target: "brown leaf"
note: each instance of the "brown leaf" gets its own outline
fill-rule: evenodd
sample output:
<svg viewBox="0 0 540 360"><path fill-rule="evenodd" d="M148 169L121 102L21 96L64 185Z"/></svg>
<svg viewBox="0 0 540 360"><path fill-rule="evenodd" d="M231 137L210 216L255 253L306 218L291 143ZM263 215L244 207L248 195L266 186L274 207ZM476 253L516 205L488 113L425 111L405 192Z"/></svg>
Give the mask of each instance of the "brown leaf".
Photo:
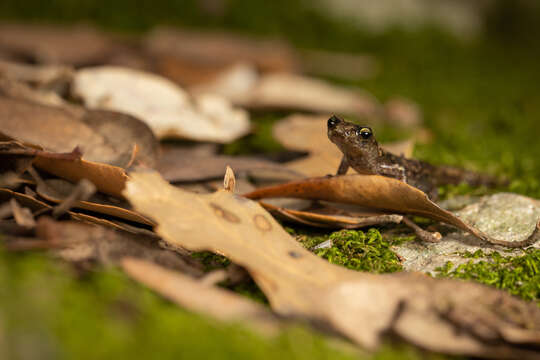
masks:
<svg viewBox="0 0 540 360"><path fill-rule="evenodd" d="M280 327L278 318L262 306L246 298L229 291L205 284L181 273L169 270L151 262L129 258L124 258L121 263L124 270L132 277L179 305L189 310L211 316L221 320L231 322L246 321L246 325L265 333L274 332Z"/></svg>
<svg viewBox="0 0 540 360"><path fill-rule="evenodd" d="M70 262L95 261L105 265L118 264L122 258L128 256L151 261L169 268L185 272L193 276L199 276L203 275L202 266L188 257L160 248L158 241L155 237L147 237L141 234L135 235L122 231L117 231L100 226L71 221L55 221L47 217L40 217L36 231L38 239L51 243L58 248L55 254Z"/></svg>
<svg viewBox="0 0 540 360"><path fill-rule="evenodd" d="M167 242L194 250L210 250L227 256L235 263L246 268L269 299L272 309L281 315L304 317L326 324L362 345L373 349L379 344L383 335L391 332L429 350L476 356L507 358L534 358L540 348L540 310L535 304L526 303L500 291L482 285L452 280L438 280L413 274L377 275L355 272L331 264L305 250L258 204L223 190L209 195L196 195L170 186L156 173L133 173L126 187L125 195L139 211L154 218L159 224L156 230Z"/></svg>
<svg viewBox="0 0 540 360"><path fill-rule="evenodd" d="M355 214L357 215L339 213L329 214L328 212L331 208L327 207L308 211L294 210L276 206L263 202L259 202L263 207L272 214L286 220L311 226L326 228L339 228L354 229L369 226L390 223L401 223L403 216L395 214Z"/></svg>
<svg viewBox="0 0 540 360"><path fill-rule="evenodd" d="M190 85L206 81L212 78L227 66L240 62L253 64L261 71L291 71L297 68L295 55L290 47L283 43L275 41L267 41L259 39L252 39L234 34L220 33L205 33L162 28L152 31L145 40L145 49L155 57L158 65L158 72L171 79L181 84Z"/></svg>
<svg viewBox="0 0 540 360"><path fill-rule="evenodd" d="M390 211L402 214L414 214L450 224L468 232L480 239L489 243L510 247L523 247L535 242L540 232L540 220L529 237L520 241L507 241L495 239L466 223L448 211L441 208L429 199L425 193L401 181L395 179L377 175L347 175L319 178L312 178L300 181L258 189L244 196L253 199L280 197L289 197L305 199L321 200L359 205L365 207Z"/></svg>
<svg viewBox="0 0 540 360"><path fill-rule="evenodd" d="M227 165L233 168L236 174L246 174L251 177L285 181L288 180L297 179L301 177L299 173L289 169L281 164L266 160L253 157L243 156L232 156L209 154L199 154L197 149L192 149L177 148L166 150L160 158L156 168L162 175L167 180L171 182L190 182L222 178Z"/></svg>
<svg viewBox="0 0 540 360"><path fill-rule="evenodd" d="M8 189L0 188L0 203L8 201L14 197L23 207L28 208L34 213L40 211L53 209L51 206L28 195L16 192Z"/></svg>
<svg viewBox="0 0 540 360"><path fill-rule="evenodd" d="M134 211L127 208L128 204L118 203L114 204L98 196L85 200L78 198L72 205L72 207L85 210L116 217L122 219L139 223L152 226L154 222ZM60 203L71 197L78 187L68 182L60 179L49 179L45 181L38 179L36 191L40 196L49 201L56 203Z"/></svg>
<svg viewBox="0 0 540 360"><path fill-rule="evenodd" d="M134 148L135 144L139 150L139 160L152 167L157 156L157 142L148 127L135 118L123 114L100 111L94 112L72 107L66 108L41 105L23 100L5 97L0 97L0 130L7 137L27 143L38 145L48 151L63 153L70 151L78 146L83 150L85 160L93 161L122 167L129 166Z"/></svg>
<svg viewBox="0 0 540 360"><path fill-rule="evenodd" d="M35 166L45 171L72 182L76 183L83 179L87 179L93 183L99 191L113 196L118 198L122 198L122 192L128 177L124 169L119 167L100 163L82 160L74 160L54 159L38 156L34 162Z"/></svg>
<svg viewBox="0 0 540 360"><path fill-rule="evenodd" d="M0 173L4 174L8 172L12 172L19 175L26 171L30 166L38 150L28 147L17 141L0 141Z"/></svg>
<svg viewBox="0 0 540 360"><path fill-rule="evenodd" d="M274 137L285 147L292 150L309 151L309 157L293 161L286 165L290 168L300 172L308 176L320 176L330 174L335 174L339 166L342 156L342 154L336 146L327 139L327 124L328 116L292 115L280 121L274 125L273 132ZM405 141L395 143L382 145L385 150L400 155L411 156L413 148L413 142L409 141Z"/></svg>
<svg viewBox="0 0 540 360"><path fill-rule="evenodd" d="M112 228L126 231L135 234L142 234L151 237L156 237L155 233L143 228L130 225L119 221L108 219L99 218L86 214L80 213L76 211L70 211L68 213L72 219L87 223L103 225ZM34 213L42 214L46 212L52 212L53 207L44 202L34 198L33 196L12 191L12 190L0 188L0 203L4 202L9 204L9 200L13 198L17 200L23 206L30 209Z"/></svg>
<svg viewBox="0 0 540 360"><path fill-rule="evenodd" d="M113 48L112 44L105 36L93 29L83 26L68 27L45 25L17 24L1 24L0 29L0 49L19 58L28 59L38 63L49 64L68 64L81 66L98 63L105 60L108 54Z"/></svg>
<svg viewBox="0 0 540 360"><path fill-rule="evenodd" d="M77 107L69 104L55 92L45 89L36 89L31 87L27 84L18 81L14 81L4 77L5 78L0 77L0 94L4 96L16 99L29 101L37 104L53 106L61 106L67 108L77 114Z"/></svg>
<svg viewBox="0 0 540 360"><path fill-rule="evenodd" d="M0 77L6 78L15 81L28 83L41 89L60 90L64 89L72 79L73 71L70 67L58 65L31 65L0 60Z"/></svg>

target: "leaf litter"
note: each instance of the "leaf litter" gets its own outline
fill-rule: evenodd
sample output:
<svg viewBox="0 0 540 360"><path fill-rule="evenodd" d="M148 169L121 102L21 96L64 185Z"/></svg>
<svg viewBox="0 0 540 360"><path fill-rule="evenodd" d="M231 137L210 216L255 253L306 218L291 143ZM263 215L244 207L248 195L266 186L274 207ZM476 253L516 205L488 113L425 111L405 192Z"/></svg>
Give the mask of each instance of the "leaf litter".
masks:
<svg viewBox="0 0 540 360"><path fill-rule="evenodd" d="M124 194L139 211L152 217L159 224L156 230L167 242L195 251L208 250L223 254L236 263L245 267L269 299L272 310L283 316L298 316L324 322L363 346L374 349L380 342L383 333L394 332L411 342L431 350L479 356L520 357L532 358L537 355L533 349L540 345L540 310L533 304L526 303L501 292L477 284L443 280L402 273L391 276L381 276L351 271L328 263L304 249L258 204L223 190L209 195L197 195L172 187L155 172L132 173ZM195 226L197 217L206 219L207 227Z"/></svg>
<svg viewBox="0 0 540 360"><path fill-rule="evenodd" d="M325 117L298 115L282 120L274 130L274 135L286 148L310 152L307 158L283 164L256 157L233 157L217 154L218 148L197 153L191 143L170 142L164 154L156 138L171 136L201 142L228 143L251 131L245 110L295 109L310 113L340 112L366 116L371 123L381 119L401 128L419 128L422 114L416 103L396 97L383 105L367 93L298 74L298 54L279 42L252 41L229 35L183 33L170 30L154 32L143 41L124 42L86 27L71 28L1 25L0 38L0 115L2 173L0 195L0 227L5 248L14 251L42 249L88 270L97 264L121 266L129 275L182 306L227 321L240 321L271 334L288 323L287 318L308 320L321 329L330 329L372 350L389 332L416 345L438 352L500 358L534 358L540 342L538 309L507 294L471 283L434 279L406 273L387 275L360 274L328 263L340 264L356 270L374 269L369 261L379 261L381 271L395 271L408 266L412 260L399 250L415 247L438 249L450 243L466 246L471 240L492 255L500 248L452 233L440 226L429 226L445 235L440 243L387 242L371 229L364 238L356 231L337 233L314 250L322 259L303 249L262 207L277 217L310 226L341 229L410 221L405 215L411 212L450 223L488 242L513 236L511 246L526 246L534 240L536 218L522 230L504 234L491 231L463 212L457 217L424 198L422 193L391 179L370 179L355 175L325 179L306 179L272 188L253 190L253 182L281 182L334 173L341 156L325 137ZM246 269L270 301L270 310L214 285L236 276L228 269L204 274L202 261L191 252L205 249L229 257L234 266ZM152 117L180 104L190 111L192 123L173 131L157 127ZM250 191L250 197L293 195L320 201L291 207L291 202L267 200L258 204L234 193ZM168 179L194 191L222 188L213 194L200 195L170 186L150 169L156 168ZM336 56L346 62L362 62L345 54L311 54L312 58ZM412 141L394 147L394 152L410 155ZM441 269L449 276L471 278L448 266ZM329 71L313 62L311 71L321 73ZM225 184L215 182L226 168ZM426 263L416 270L425 271L436 262ZM189 87L185 91L165 78ZM432 234L417 226L416 232L425 231L425 240ZM237 170L237 180L228 165ZM135 208L125 202L124 194Z"/></svg>

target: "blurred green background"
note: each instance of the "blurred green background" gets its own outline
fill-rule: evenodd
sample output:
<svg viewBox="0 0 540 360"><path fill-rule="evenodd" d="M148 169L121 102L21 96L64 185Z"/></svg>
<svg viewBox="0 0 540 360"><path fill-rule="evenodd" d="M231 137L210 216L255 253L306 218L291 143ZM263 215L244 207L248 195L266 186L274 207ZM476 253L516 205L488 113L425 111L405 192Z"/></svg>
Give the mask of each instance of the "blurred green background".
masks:
<svg viewBox="0 0 540 360"><path fill-rule="evenodd" d="M540 3L533 1L489 1L481 13L483 28L472 36L460 37L432 22L412 27L392 26L376 31L351 18L329 16L330 12L310 1L296 0L153 1L29 0L1 0L0 5L0 20L21 22L40 21L57 23L88 22L107 30L137 34L159 25L174 25L210 29L223 29L259 36L279 37L300 48L367 53L374 55L382 67L379 75L371 79L330 79L344 84L362 86L383 101L397 95L408 97L419 104L424 113L425 125L434 135L433 142L416 146L415 156L437 163L446 163L505 175L512 180L508 190L540 198L540 39ZM182 358L269 358L347 358L352 356L330 346L322 337L304 329L294 329L274 340L263 339L237 326L218 324L175 307L128 280L117 271L103 270L80 278L69 268L51 261L39 254L16 255L1 253L0 261L0 359L39 359ZM381 359L417 359L436 356L398 345L388 345L375 356ZM396 137L395 131L387 130L381 134L382 140Z"/></svg>

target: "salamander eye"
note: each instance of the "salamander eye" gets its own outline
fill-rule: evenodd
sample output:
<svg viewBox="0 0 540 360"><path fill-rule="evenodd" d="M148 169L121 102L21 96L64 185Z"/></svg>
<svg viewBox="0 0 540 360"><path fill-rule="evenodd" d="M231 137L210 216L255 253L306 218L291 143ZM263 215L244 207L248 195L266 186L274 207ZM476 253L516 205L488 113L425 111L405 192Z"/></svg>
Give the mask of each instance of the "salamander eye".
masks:
<svg viewBox="0 0 540 360"><path fill-rule="evenodd" d="M355 131L357 135L357 136L361 136L363 139L367 139L371 137L372 134L372 130L369 128L365 127Z"/></svg>
<svg viewBox="0 0 540 360"><path fill-rule="evenodd" d="M328 128L333 128L342 121L336 116L334 115L328 119L327 124Z"/></svg>

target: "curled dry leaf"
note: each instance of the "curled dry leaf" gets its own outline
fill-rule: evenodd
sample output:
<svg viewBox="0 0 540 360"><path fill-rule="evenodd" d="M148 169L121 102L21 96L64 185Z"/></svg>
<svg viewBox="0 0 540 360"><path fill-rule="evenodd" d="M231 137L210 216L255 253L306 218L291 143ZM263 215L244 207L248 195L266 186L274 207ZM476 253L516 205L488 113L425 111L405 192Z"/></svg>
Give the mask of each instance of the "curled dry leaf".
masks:
<svg viewBox="0 0 540 360"><path fill-rule="evenodd" d="M345 214L341 211L331 211L339 209L327 207L320 209L314 209L307 211L289 209L272 205L261 201L260 204L273 215L292 222L323 228L339 228L354 229L363 227L388 223L401 223L403 216L395 214Z"/></svg>
<svg viewBox="0 0 540 360"><path fill-rule="evenodd" d="M327 135L327 124L328 116L292 115L280 121L274 125L273 132L274 137L284 146L289 149L310 152L308 157L293 161L287 164L289 168L300 172L308 176L319 176L329 174L335 174L340 164L341 159L343 155L335 145L328 140ZM411 140L382 145L384 149L395 154L410 157L413 149L413 143Z"/></svg>
<svg viewBox="0 0 540 360"><path fill-rule="evenodd" d="M200 154L196 148L192 150L188 149L179 148L164 151L158 162L157 169L165 179L171 182L189 182L222 178L227 165L232 167L237 174L246 174L257 179L270 179L283 181L301 178L301 174L288 168L282 164L254 157L244 156L233 156L209 154Z"/></svg>
<svg viewBox="0 0 540 360"><path fill-rule="evenodd" d="M95 217L87 214L79 213L75 211L69 211L68 214L72 219L87 223L103 225L112 228L126 231L135 234L141 234L156 238L155 234L149 230L139 227L129 225L123 222ZM52 212L53 208L52 206L35 198L31 195L19 193L5 188L0 188L0 203L8 203L10 199L14 198L23 206L30 209L35 214L42 214L46 212Z"/></svg>
<svg viewBox="0 0 540 360"><path fill-rule="evenodd" d="M246 298L229 291L215 287L194 279L181 273L169 270L152 262L129 258L124 258L121 263L122 267L127 274L179 305L193 311L212 316L223 321L235 322L244 320L248 326L266 333L276 331L280 325L277 317L264 307Z"/></svg>
<svg viewBox="0 0 540 360"><path fill-rule="evenodd" d="M110 216L151 226L156 224L155 223L138 213L126 207L129 205L120 203L114 204L98 196L92 198L78 198L72 203L72 207ZM60 179L52 179L44 180L38 179L36 191L42 198L54 203L60 203L73 196L77 190L77 186Z"/></svg>
<svg viewBox="0 0 540 360"><path fill-rule="evenodd" d="M453 225L470 233L480 239L489 243L510 247L524 247L537 241L540 230L540 220L530 236L520 241L508 241L495 239L461 220L450 212L443 209L429 199L425 193L401 181L391 178L375 175L346 175L340 176L317 178L312 178L300 181L258 189L244 196L253 199L280 197L289 197L305 199L321 200L359 205L364 207L391 211L402 214L415 214Z"/></svg>
<svg viewBox="0 0 540 360"><path fill-rule="evenodd" d="M144 42L146 51L154 57L157 64L157 70L163 75L181 84L190 85L210 80L226 67L239 62L244 62L252 64L262 71L292 71L297 67L295 55L290 47L282 42L248 38L230 33L205 33L173 29L160 28L153 31L147 36Z"/></svg>
<svg viewBox="0 0 540 360"><path fill-rule="evenodd" d="M422 347L436 351L475 356L522 359L535 357L540 347L540 309L534 304L524 302L500 291L477 284L450 280L439 280L412 274L377 275L352 271L330 264L304 249L258 204L223 190L209 195L196 195L176 188L168 184L156 172L132 173L124 194L137 210L153 218L159 224L155 230L167 242L193 250L209 250L223 254L239 265L245 267L269 299L272 309L281 315L303 317L325 324L368 348L376 348L384 334L391 332Z"/></svg>
<svg viewBox="0 0 540 360"><path fill-rule="evenodd" d="M82 66L97 63L104 61L113 48L112 43L102 34L97 31L86 26L80 26L68 27L45 25L17 24L1 24L0 29L0 50L22 59L30 59L34 62L45 64L68 64Z"/></svg>
<svg viewBox="0 0 540 360"><path fill-rule="evenodd" d="M224 143L232 141L246 134L250 129L248 114L244 110L233 108L228 101L218 96L204 95L192 99L178 86L169 80L157 75L121 67L105 66L80 70L76 73L73 85L74 95L81 97L86 105L91 108L106 109L124 112L138 117L148 124L159 138L172 137L201 141L210 141Z"/></svg>
<svg viewBox="0 0 540 360"><path fill-rule="evenodd" d="M380 106L374 97L359 89L352 89L336 86L321 80L300 75L285 73L272 73L260 76L253 67L243 64L234 66L218 76L213 81L193 88L194 93L205 93L218 94L225 97L238 105L259 109L289 109L306 111L318 113L335 113L352 114L360 116L373 116L378 114Z"/></svg>
<svg viewBox="0 0 540 360"><path fill-rule="evenodd" d="M93 183L99 191L118 198L122 198L122 191L128 178L124 169L120 167L78 159L79 160L54 159L38 156L34 162L35 166L45 171L55 175L61 178L66 179L73 183L76 183L83 179L86 179Z"/></svg>

